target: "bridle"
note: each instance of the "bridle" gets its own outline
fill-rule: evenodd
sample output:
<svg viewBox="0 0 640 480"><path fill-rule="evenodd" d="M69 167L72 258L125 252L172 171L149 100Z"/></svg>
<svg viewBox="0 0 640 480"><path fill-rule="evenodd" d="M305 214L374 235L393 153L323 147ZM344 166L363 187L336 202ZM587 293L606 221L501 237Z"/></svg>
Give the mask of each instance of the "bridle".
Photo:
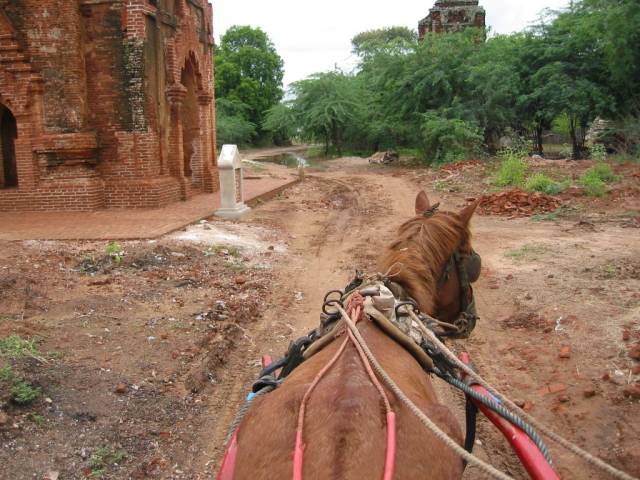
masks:
<svg viewBox="0 0 640 480"><path fill-rule="evenodd" d="M452 331L447 336L451 338L468 338L475 328L478 318L473 291L472 284L479 279L481 271L481 256L471 248L470 253L462 253L458 247L449 258L441 275L437 284L438 290L442 290L449 280L450 276L454 270L457 274L459 285L459 314L452 323L456 327L457 331ZM438 203L423 213L423 217L430 218L438 211L439 203Z"/></svg>
<svg viewBox="0 0 640 480"><path fill-rule="evenodd" d="M479 254L473 250L468 254L462 253L457 249L451 256L447 262L444 270L438 282L438 289L441 290L447 283L453 270L457 273L459 284L459 313L456 319L451 323L458 329L448 336L452 338L468 338L471 333L474 329L478 318L472 286L479 278L481 269L481 258Z"/></svg>

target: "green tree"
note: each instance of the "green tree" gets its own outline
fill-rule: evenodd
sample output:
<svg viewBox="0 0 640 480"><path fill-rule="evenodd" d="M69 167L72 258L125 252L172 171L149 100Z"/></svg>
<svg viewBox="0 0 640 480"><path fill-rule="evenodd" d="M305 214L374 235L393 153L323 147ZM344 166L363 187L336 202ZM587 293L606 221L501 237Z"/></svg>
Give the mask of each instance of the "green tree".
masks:
<svg viewBox="0 0 640 480"><path fill-rule="evenodd" d="M241 146L250 145L256 136L256 126L247 119L248 106L237 100L233 100L222 98L216 98L216 125L217 141L219 145L230 144L243 145Z"/></svg>
<svg viewBox="0 0 640 480"><path fill-rule="evenodd" d="M339 155L341 155L345 144L345 134L350 126L356 125L364 120L362 98L358 91L358 85L351 76L338 72L328 72L314 75L307 79L294 83L292 87L292 92L295 97L294 104L301 130L301 135L305 140L322 141L325 145L325 153L328 153L330 144L335 147Z"/></svg>
<svg viewBox="0 0 640 480"><path fill-rule="evenodd" d="M283 145L290 144L291 140L298 134L298 120L292 102L282 102L268 110L263 123L263 130L267 131L272 133L275 145Z"/></svg>
<svg viewBox="0 0 640 480"><path fill-rule="evenodd" d="M363 32L355 36L352 40L352 52L360 58L363 66L377 59L382 56L396 55L408 53L415 49L417 42L417 36L416 32L406 27L400 26L396 26Z"/></svg>
<svg viewBox="0 0 640 480"><path fill-rule="evenodd" d="M265 32L260 29L247 26L233 26L222 36L220 45L216 50L215 64L216 68L216 77L215 84L217 97L246 105L245 119L256 127L258 135L262 134L262 126L266 112L280 101L283 96L282 83L284 72L284 65L273 44Z"/></svg>

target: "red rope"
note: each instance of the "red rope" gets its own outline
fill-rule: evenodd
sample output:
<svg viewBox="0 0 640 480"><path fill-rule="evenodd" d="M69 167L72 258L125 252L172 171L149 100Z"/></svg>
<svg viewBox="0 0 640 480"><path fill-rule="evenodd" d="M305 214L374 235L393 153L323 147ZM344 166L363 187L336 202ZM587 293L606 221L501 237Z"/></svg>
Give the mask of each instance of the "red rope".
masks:
<svg viewBox="0 0 640 480"><path fill-rule="evenodd" d="M383 387L374 372L367 357L351 331L347 328L348 336L334 356L316 376L303 397L299 412L294 453L293 472L293 480L303 480L303 467L304 447L303 440L304 418L307 404L311 394L320 381L337 361L344 351L348 342L351 341L355 347L369 377L381 396L385 405L386 419L387 440L383 480L392 480L395 468L396 446L396 419L395 414L391 409L388 397ZM364 315L364 297L357 293L352 296L348 308L349 314L356 324Z"/></svg>

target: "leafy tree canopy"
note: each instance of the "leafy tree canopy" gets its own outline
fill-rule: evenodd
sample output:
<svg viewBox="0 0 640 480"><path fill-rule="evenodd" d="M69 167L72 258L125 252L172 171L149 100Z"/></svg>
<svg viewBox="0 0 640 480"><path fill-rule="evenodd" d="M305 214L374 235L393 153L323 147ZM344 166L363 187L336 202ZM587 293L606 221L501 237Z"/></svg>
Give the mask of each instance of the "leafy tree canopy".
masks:
<svg viewBox="0 0 640 480"><path fill-rule="evenodd" d="M216 66L216 97L239 102L246 105L246 120L260 128L264 119L265 113L283 98L282 82L284 73L284 64L282 58L277 53L273 44L265 32L260 29L247 26L233 26L222 36L220 45L216 50L215 62Z"/></svg>

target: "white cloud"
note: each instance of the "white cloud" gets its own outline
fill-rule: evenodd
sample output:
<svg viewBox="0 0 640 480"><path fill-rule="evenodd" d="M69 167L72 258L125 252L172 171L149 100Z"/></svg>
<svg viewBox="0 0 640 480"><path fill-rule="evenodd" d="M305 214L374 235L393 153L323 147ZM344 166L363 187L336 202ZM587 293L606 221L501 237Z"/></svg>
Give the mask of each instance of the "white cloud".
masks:
<svg viewBox="0 0 640 480"><path fill-rule="evenodd" d="M285 62L285 84L302 79L313 73L332 69L336 64L341 68L350 69L355 62L351 54L351 38L360 32L385 26L402 25L416 29L419 20L425 17L436 0L323 0L310 2L302 0L219 0L214 2L214 27L217 40L231 25L248 25L261 27L269 35ZM479 0L487 11L487 23L495 33L508 33L521 30L536 20L544 8L564 8L569 0Z"/></svg>

